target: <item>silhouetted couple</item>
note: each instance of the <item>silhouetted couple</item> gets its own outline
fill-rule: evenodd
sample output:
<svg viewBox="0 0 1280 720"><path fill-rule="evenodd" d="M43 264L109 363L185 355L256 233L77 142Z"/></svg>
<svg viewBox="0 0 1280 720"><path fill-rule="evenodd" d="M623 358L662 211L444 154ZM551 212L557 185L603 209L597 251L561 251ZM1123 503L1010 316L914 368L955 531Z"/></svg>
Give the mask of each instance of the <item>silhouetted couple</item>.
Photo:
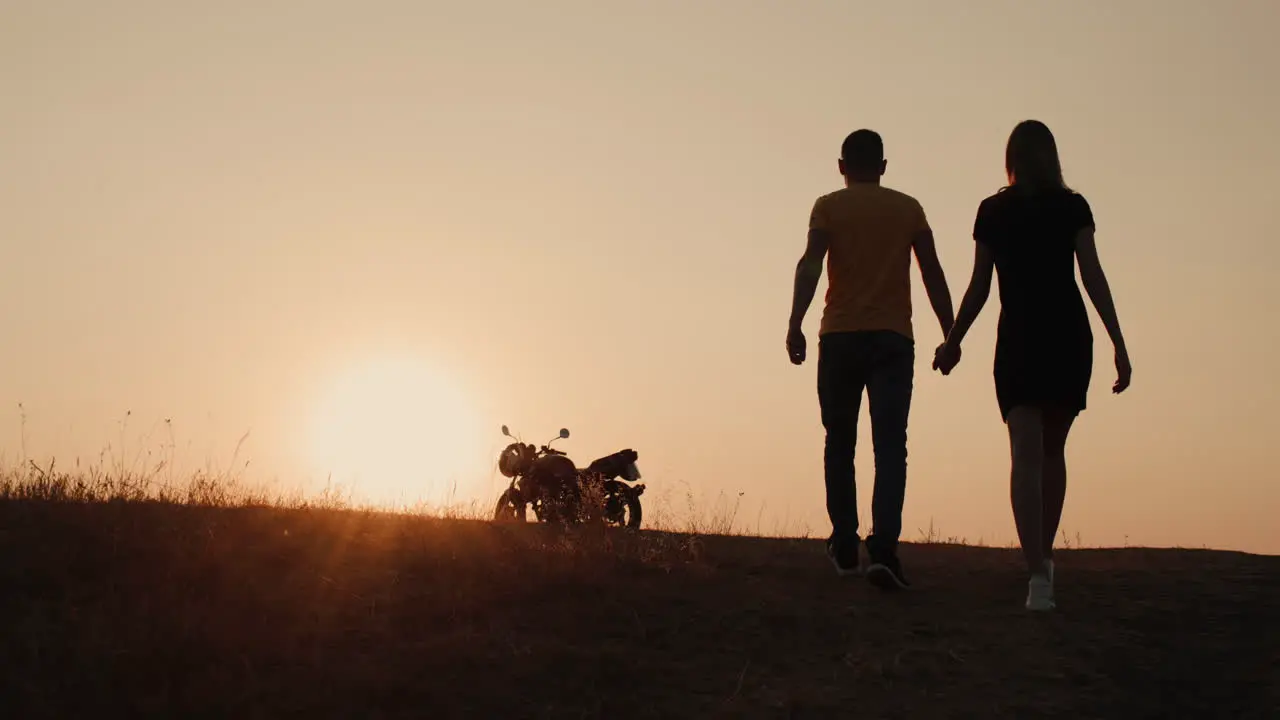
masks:
<svg viewBox="0 0 1280 720"><path fill-rule="evenodd" d="M1085 198L1064 185L1055 139L1043 122L1025 121L1014 127L1004 157L1009 184L980 204L974 225L975 255L972 277L956 317L924 209L914 198L880 185L887 164L880 135L861 129L845 138L838 165L846 187L818 198L812 209L806 249L796 269L793 303L786 343L791 362L803 363L807 345L801 327L828 257L828 288L820 332L817 383L822 422L827 432L824 455L827 507L833 530L826 549L840 575L862 573L854 474L854 452L862 394L868 395L875 460L875 481L872 504L873 532L867 536L867 579L885 589L909 587L897 554L906 481L907 431L915 362L909 265L914 251L927 294L945 339L935 352L932 367L947 376L960 361L962 340L988 299L993 271L998 275L1001 307L994 367L997 405L1009 432L1012 462L1011 497L1015 522L1030 576L1026 606L1033 610L1053 609L1053 545L1062 511L1066 486L1065 443L1074 419L1085 408L1093 361L1093 339L1087 309L1076 284L1075 265L1113 344L1118 378L1112 390L1119 394L1130 384L1131 366L1106 279L1096 253L1092 212Z"/></svg>

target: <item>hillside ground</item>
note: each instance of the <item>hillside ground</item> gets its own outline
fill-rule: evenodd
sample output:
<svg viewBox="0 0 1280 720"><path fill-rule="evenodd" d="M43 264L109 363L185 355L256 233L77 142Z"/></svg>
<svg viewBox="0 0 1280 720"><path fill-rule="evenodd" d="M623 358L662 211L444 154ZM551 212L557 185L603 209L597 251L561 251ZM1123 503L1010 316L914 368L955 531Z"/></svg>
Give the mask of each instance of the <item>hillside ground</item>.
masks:
<svg viewBox="0 0 1280 720"><path fill-rule="evenodd" d="M1035 616L1022 609L1025 587L1014 550L909 543L900 550L914 588L886 595L857 578L836 578L819 541L555 528L311 508L217 507L148 501L66 502L16 497L0 500L0 717L447 718L1280 718L1280 557L1196 550L1070 550L1058 554L1058 611Z"/></svg>

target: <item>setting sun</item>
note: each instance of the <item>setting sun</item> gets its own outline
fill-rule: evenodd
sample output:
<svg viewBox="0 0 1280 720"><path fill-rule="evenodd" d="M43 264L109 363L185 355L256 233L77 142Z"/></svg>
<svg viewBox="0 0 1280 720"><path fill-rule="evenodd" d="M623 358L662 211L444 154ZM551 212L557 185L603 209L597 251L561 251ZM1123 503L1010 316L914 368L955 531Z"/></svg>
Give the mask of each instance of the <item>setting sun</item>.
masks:
<svg viewBox="0 0 1280 720"><path fill-rule="evenodd" d="M334 481L352 490L356 498L379 504L445 503L466 498L473 480L483 473L482 449L474 406L460 387L429 364L407 358L378 360L351 368L334 379L321 396L313 415L309 436L311 460L320 472L331 475Z"/></svg>

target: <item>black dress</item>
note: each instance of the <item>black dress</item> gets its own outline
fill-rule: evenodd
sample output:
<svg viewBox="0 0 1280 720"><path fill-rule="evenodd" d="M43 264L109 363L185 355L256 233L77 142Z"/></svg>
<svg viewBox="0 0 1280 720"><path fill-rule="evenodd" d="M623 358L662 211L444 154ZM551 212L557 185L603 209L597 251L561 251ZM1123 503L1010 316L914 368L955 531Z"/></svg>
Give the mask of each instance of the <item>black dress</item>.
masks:
<svg viewBox="0 0 1280 720"><path fill-rule="evenodd" d="M988 247L994 255L1001 307L994 370L997 399L1004 420L1013 407L1028 406L1074 415L1085 409L1093 362L1093 338L1086 306L1075 279L1075 240L1080 229L1094 225L1091 210L1084 197L1070 190L1029 191L1013 186L985 199L979 207L974 228L974 240Z"/></svg>

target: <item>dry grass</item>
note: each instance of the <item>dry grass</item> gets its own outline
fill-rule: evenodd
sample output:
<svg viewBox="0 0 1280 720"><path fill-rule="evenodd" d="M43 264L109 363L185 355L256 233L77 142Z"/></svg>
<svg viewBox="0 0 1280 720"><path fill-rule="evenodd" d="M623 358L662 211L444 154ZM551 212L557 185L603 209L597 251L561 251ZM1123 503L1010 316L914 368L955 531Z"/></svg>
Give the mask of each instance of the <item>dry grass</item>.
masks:
<svg viewBox="0 0 1280 720"><path fill-rule="evenodd" d="M1220 552L1134 549L1065 551L1059 554L1059 612L1032 617L1020 608L1024 586L1011 550L967 547L931 526L901 552L916 588L886 596L860 581L835 578L816 540L739 536L739 498L723 497L706 513L675 514L661 501L646 504L646 532L498 525L462 517L483 508L434 509L453 518L374 512L334 488L315 497L265 493L232 474L202 473L181 486L126 469L71 471L29 465L0 474L0 703L4 717L474 717L555 718L860 717L909 718L1275 717L1280 707L1275 609L1280 603L1280 558Z"/></svg>

